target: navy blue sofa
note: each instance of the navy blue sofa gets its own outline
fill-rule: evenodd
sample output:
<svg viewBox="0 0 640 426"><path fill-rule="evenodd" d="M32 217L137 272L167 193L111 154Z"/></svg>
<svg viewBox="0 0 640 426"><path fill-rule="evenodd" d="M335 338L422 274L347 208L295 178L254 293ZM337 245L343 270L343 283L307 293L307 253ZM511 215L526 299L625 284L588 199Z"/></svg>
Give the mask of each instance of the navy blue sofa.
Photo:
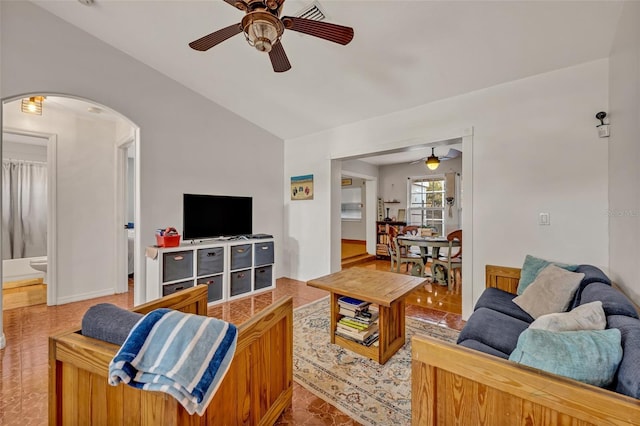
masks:
<svg viewBox="0 0 640 426"><path fill-rule="evenodd" d="M610 390L629 396L640 399L640 321L634 305L619 291L612 287L610 279L597 267L590 265L580 265L576 271L585 275L568 309L568 311L579 305L600 300L607 318L607 328L618 328L621 332L622 338L623 358L618 369L614 383L610 386ZM494 287L485 290L477 302L473 312L459 336L458 344L465 347L506 359L516 347L520 333L529 327L534 319L512 301L517 295Z"/></svg>

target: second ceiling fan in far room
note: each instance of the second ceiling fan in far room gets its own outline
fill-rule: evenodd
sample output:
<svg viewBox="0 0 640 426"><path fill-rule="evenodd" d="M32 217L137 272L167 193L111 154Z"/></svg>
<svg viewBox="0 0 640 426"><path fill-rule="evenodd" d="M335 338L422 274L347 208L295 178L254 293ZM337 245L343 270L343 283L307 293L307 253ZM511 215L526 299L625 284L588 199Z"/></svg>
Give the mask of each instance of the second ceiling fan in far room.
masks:
<svg viewBox="0 0 640 426"><path fill-rule="evenodd" d="M250 45L262 52L268 53L275 72L284 72L292 68L282 45L281 38L285 29L295 31L344 45L348 44L353 39L354 33L353 28L299 17L289 16L280 17L285 0L223 0L227 3L246 13L241 22L216 31L189 43L190 48L200 51L205 51L242 32Z"/></svg>
<svg viewBox="0 0 640 426"><path fill-rule="evenodd" d="M427 167L431 170L437 169L441 161L447 160L451 159L456 158L462 154L462 152L454 148L450 148L445 155L437 156L435 154L435 147L431 147L432 151L430 156L421 158L421 159L410 162L409 164L413 165L424 161Z"/></svg>

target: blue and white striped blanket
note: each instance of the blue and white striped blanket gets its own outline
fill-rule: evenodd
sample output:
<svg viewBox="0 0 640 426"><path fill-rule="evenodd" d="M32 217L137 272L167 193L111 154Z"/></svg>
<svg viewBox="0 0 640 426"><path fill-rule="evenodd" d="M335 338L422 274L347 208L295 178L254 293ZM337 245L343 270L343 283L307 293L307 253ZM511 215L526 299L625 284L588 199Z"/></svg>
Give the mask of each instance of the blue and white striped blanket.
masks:
<svg viewBox="0 0 640 426"><path fill-rule="evenodd" d="M190 414L196 413L203 414L229 368L235 351L237 339L237 330L235 326L219 319L184 313L178 311L162 308L153 311L143 317L134 327L109 365L109 384L116 386L121 382L137 388L168 393L178 400Z"/></svg>

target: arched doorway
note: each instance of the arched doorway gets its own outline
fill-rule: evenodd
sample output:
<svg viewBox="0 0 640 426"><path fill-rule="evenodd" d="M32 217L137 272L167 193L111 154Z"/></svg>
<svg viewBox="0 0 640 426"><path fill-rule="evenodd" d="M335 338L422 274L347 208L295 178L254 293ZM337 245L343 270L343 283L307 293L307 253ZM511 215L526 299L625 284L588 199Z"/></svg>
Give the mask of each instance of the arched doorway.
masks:
<svg viewBox="0 0 640 426"><path fill-rule="evenodd" d="M47 304L54 305L127 291L127 273L142 269L137 234L139 215L139 128L127 118L105 106L79 97L47 93L33 93L2 99L2 128L14 134L46 135L46 164L51 167L47 189L47 212L46 262ZM21 112L22 100L44 95L41 116ZM130 235L133 240L133 262L126 260L128 253L121 253ZM3 240L11 231L4 220L2 230ZM125 229L127 223L133 223L133 231ZM135 170L128 180L125 172ZM132 159L126 156L127 151L132 153ZM136 292L145 290L140 285ZM128 197L131 190L134 197ZM133 264L133 271L127 266ZM16 240L16 232L11 239Z"/></svg>

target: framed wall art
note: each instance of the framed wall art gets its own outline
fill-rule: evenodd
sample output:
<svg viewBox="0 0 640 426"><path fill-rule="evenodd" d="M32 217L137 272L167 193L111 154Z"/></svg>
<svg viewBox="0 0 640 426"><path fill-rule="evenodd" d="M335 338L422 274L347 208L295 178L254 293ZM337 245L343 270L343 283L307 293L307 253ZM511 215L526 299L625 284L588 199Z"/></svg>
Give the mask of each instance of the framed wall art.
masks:
<svg viewBox="0 0 640 426"><path fill-rule="evenodd" d="M313 175L295 176L291 178L291 200L313 200Z"/></svg>

